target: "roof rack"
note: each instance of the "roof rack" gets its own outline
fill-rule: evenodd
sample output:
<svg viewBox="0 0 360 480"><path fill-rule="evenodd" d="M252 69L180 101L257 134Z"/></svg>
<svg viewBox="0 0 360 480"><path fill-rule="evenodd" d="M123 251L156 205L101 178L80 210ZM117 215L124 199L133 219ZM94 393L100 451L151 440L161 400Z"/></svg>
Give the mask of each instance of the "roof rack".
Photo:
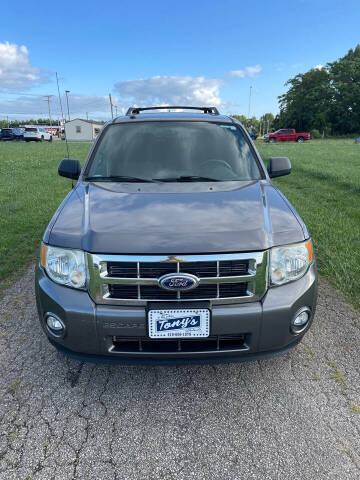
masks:
<svg viewBox="0 0 360 480"><path fill-rule="evenodd" d="M140 112L150 110L167 110L172 109L193 110L198 110L203 111L204 114L209 114L218 115L220 114L217 108L215 107L204 107L184 106L157 106L153 107L129 107L126 114L126 116L139 114Z"/></svg>

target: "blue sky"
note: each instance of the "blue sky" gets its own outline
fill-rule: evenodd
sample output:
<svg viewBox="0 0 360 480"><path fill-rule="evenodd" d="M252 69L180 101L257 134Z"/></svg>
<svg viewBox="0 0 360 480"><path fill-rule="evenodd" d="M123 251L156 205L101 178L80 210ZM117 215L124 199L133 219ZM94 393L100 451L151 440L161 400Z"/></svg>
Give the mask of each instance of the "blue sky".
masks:
<svg viewBox="0 0 360 480"><path fill-rule="evenodd" d="M59 73L61 91L70 90L70 107L72 116L85 116L86 111L91 118L107 118L110 113L106 99L109 92L113 95L119 113L128 105L157 103L215 104L225 113L248 114L249 89L252 85L251 114L258 116L269 111L277 113L277 96L285 91L284 82L298 73L339 58L360 42L360 4L359 0L279 1L202 0L164 1L95 1L31 2L2 0L0 26L0 117L23 118L28 114L43 115L47 114L47 104L41 95L56 94L55 71ZM54 117L59 116L59 104L55 95L50 99Z"/></svg>

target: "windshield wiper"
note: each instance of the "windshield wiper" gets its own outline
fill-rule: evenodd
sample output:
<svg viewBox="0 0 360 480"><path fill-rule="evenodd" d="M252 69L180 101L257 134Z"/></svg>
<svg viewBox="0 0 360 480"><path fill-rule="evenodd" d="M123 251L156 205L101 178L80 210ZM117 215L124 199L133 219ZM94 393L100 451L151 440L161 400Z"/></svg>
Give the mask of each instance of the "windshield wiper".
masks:
<svg viewBox="0 0 360 480"><path fill-rule="evenodd" d="M135 182L133 183L148 182L153 183L157 180L153 179L150 179L137 177L129 176L89 176L85 178L86 181L90 181L92 182L96 181L107 182Z"/></svg>
<svg viewBox="0 0 360 480"><path fill-rule="evenodd" d="M212 182L216 182L221 181L221 180L213 178L193 175L194 176L181 176L177 177L161 178L153 179L153 180L165 182L194 182L201 181Z"/></svg>

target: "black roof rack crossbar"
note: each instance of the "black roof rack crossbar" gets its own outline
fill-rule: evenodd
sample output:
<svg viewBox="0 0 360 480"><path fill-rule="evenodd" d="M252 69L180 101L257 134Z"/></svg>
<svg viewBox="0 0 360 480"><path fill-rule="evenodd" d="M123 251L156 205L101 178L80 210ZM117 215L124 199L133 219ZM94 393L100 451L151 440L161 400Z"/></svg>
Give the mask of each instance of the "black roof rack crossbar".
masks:
<svg viewBox="0 0 360 480"><path fill-rule="evenodd" d="M203 111L204 114L210 114L219 115L219 110L215 107L204 107L184 106L157 106L153 107L129 107L127 111L126 115L134 115L138 114L142 111L153 110L167 110L172 109L193 110L198 110Z"/></svg>

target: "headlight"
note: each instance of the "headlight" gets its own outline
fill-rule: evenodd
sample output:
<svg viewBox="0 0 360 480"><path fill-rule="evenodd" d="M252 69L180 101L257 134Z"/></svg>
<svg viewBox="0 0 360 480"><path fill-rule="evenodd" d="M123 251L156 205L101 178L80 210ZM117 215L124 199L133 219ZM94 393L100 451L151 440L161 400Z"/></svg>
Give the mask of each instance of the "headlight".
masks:
<svg viewBox="0 0 360 480"><path fill-rule="evenodd" d="M75 250L56 247L45 245L43 244L41 248L41 264L50 278L57 283L75 288L84 288L86 285L87 271L84 252L80 250Z"/></svg>
<svg viewBox="0 0 360 480"><path fill-rule="evenodd" d="M270 285L281 285L301 278L306 272L310 264L313 260L313 249L311 240L297 244L295 244L272 248L270 254Z"/></svg>

